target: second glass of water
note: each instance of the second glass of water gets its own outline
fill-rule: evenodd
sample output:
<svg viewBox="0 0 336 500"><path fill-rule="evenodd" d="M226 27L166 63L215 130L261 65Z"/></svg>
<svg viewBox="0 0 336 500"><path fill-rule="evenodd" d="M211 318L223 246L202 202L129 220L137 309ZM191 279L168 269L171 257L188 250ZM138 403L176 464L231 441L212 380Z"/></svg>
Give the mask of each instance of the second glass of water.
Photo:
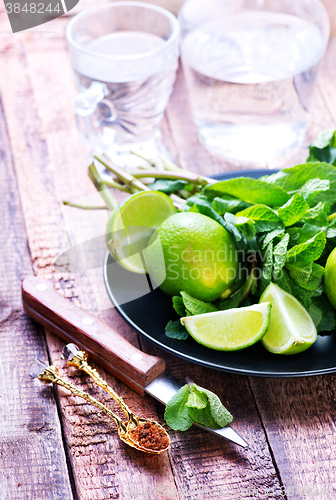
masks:
<svg viewBox="0 0 336 500"><path fill-rule="evenodd" d="M201 143L208 149L229 158L254 162L271 160L294 149L305 136L311 96L316 80L321 60L325 52L329 36L329 22L327 13L319 0L206 0L187 0L179 14L182 44L181 48L184 72L189 92L193 116Z"/></svg>
<svg viewBox="0 0 336 500"><path fill-rule="evenodd" d="M178 41L179 27L177 19L169 12L162 8L141 2L124 1L112 3L82 12L73 18L68 25L66 33L69 46L71 61L78 87L80 91L75 103L78 128L83 138L94 148L99 148L109 155L113 160L122 165L130 159L130 149L141 150L142 154L151 156L160 145L159 127L171 93L175 79L179 53Z"/></svg>

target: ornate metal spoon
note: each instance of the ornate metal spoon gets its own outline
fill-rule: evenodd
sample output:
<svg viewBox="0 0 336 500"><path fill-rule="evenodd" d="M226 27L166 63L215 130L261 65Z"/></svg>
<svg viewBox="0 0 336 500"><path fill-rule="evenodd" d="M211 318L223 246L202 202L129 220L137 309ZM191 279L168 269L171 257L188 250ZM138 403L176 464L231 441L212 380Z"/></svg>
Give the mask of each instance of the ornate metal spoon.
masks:
<svg viewBox="0 0 336 500"><path fill-rule="evenodd" d="M170 442L169 436L160 424L143 418L139 418L134 414L135 418L129 419L127 425L122 419L103 404L91 396L74 385L62 379L59 375L58 369L52 365L44 369L44 373L40 373L38 377L40 381L47 383L53 383L61 386L69 390L75 395L84 399L99 409L106 414L116 423L118 430L118 434L121 440L130 446L146 453L159 454L167 450L169 446ZM100 378L98 373L96 377ZM128 407L123 403L126 409ZM117 398L121 399L114 393ZM93 370L87 365L89 369ZM131 415L133 413L129 410ZM84 355L87 353L81 353Z"/></svg>

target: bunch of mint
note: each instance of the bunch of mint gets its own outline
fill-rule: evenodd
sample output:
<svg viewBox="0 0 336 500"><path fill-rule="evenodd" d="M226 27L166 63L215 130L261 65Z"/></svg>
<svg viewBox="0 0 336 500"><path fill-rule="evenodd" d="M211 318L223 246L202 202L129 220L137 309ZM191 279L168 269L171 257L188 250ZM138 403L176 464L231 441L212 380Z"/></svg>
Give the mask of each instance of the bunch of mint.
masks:
<svg viewBox="0 0 336 500"><path fill-rule="evenodd" d="M233 418L229 412L222 404L217 395L210 391L201 387L194 383L183 385L179 390L170 400L167 404L164 416L165 420L169 427L175 430L185 431L191 427L194 422L196 422L210 428L216 429L224 427L228 425L232 422Z"/></svg>
<svg viewBox="0 0 336 500"><path fill-rule="evenodd" d="M319 332L329 332L335 329L335 313L325 293L323 282L324 268L327 258L336 245L336 131L323 131L310 147L310 154L305 164L283 169L275 174L256 179L242 177L221 181L204 187L201 192L188 198L186 204L188 210L200 213L214 219L230 233L238 251L241 267L246 267L248 262L254 261L254 268L247 280L238 281L228 292L227 297L212 304L201 302L182 291L179 297L173 297L173 306L179 316L192 315L243 306L258 302L261 295L271 281L298 299L310 314ZM166 336L182 340L187 338L188 334L178 321L170 321L166 328Z"/></svg>

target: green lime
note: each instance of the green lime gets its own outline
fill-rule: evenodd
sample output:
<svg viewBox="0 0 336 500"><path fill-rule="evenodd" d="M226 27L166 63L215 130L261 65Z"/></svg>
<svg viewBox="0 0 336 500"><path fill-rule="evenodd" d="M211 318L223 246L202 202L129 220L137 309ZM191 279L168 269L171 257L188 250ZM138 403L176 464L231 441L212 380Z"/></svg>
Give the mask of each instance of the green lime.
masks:
<svg viewBox="0 0 336 500"><path fill-rule="evenodd" d="M153 235L145 252L145 256L149 274L165 293L172 295L178 295L180 291L185 291L197 299L209 302L217 299L236 278L238 266L238 260L235 246L229 233L217 222L210 218L195 212L183 212L171 216L159 226L158 231L159 239Z"/></svg>
<svg viewBox="0 0 336 500"><path fill-rule="evenodd" d="M162 222L177 211L173 204L172 200L164 193L157 191L144 191L132 195L122 202L112 214L107 224L106 235L107 246L113 258L121 265L128 270L137 273L146 273L143 262L142 252L147 246L150 238L155 228L159 226Z"/></svg>
<svg viewBox="0 0 336 500"><path fill-rule="evenodd" d="M270 303L263 303L241 308L236 308L215 312L181 318L181 322L193 338L201 344L212 349L227 351L236 351L251 346L261 339L266 333L270 323L271 311L271 307Z"/></svg>
<svg viewBox="0 0 336 500"><path fill-rule="evenodd" d="M325 268L324 281L325 290L328 298L332 306L336 309L336 247L330 254L327 260Z"/></svg>
<svg viewBox="0 0 336 500"><path fill-rule="evenodd" d="M298 300L283 290L276 284L270 283L261 297L259 302L270 302L272 305L272 309L270 325L266 335L262 338L262 343L267 350L273 353L282 354L295 354L304 351L310 347L317 339L317 331L312 319L304 307L300 304Z"/></svg>

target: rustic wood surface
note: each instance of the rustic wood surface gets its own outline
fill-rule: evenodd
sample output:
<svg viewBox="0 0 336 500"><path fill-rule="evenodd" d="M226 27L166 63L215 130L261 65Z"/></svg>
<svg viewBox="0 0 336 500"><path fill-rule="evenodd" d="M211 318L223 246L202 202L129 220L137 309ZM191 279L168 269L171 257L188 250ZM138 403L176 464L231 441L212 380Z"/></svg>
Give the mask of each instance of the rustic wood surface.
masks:
<svg viewBox="0 0 336 500"><path fill-rule="evenodd" d="M62 207L62 200L97 202L97 195L86 173L90 150L80 141L72 109L76 90L68 58L64 36L67 18L60 18L40 28L12 35L1 4L0 9L0 194L1 228L0 239L2 252L0 292L0 342L2 354L0 361L0 457L0 499L73 499L85 500L128 499L196 500L205 498L234 499L250 498L280 500L322 499L333 500L336 496L335 375L285 380L249 378L209 370L168 355L137 336L108 304L100 269L78 274L54 272L53 262L60 253L68 248L67 229L72 245L101 234L104 230L107 215L103 211L93 213ZM109 398L84 375L66 367L60 355L64 343L52 334L44 331L23 313L20 302L20 280L33 272L38 276L51 280L60 294L108 323L134 345L151 354L163 356L169 369L182 383L187 376L217 393L235 416L234 427L250 444L246 450L195 428L183 434L170 431L172 443L169 453L153 458L129 448L118 439L114 425L84 402L61 389L54 391L31 376L35 360L51 361L59 368L62 375L105 403L111 404ZM186 168L208 175L252 166L222 160L205 151L198 142L191 118L182 72L180 70L162 127L164 142L176 161ZM315 94L310 125L304 144L290 156L260 167L277 168L305 161L307 146L320 130L336 126L336 98L334 89L336 77L336 38L330 44L321 77ZM163 407L147 396L142 397L98 367L99 371L135 412L163 422Z"/></svg>

